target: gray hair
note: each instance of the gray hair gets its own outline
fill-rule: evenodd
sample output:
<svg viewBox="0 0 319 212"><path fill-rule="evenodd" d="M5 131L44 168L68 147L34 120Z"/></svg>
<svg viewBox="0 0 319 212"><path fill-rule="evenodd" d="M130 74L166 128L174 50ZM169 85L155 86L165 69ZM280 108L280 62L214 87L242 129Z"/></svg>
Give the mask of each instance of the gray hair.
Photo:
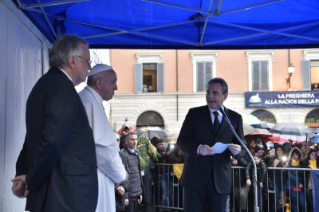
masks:
<svg viewBox="0 0 319 212"><path fill-rule="evenodd" d="M126 140L129 140L130 136L135 135L137 136L137 133L133 132L128 132L130 133L126 134Z"/></svg>
<svg viewBox="0 0 319 212"><path fill-rule="evenodd" d="M221 78L215 78L211 79L207 84L207 88L210 84L215 83L220 83L221 85L223 94L229 93L228 92L228 86L225 80Z"/></svg>
<svg viewBox="0 0 319 212"><path fill-rule="evenodd" d="M68 61L69 57L74 56L81 56L83 52L82 48L81 48L80 44L84 44L88 46L88 42L81 38L76 35L67 35L65 34L59 38L54 42L50 51L49 57L50 67L53 67L62 68L68 65Z"/></svg>

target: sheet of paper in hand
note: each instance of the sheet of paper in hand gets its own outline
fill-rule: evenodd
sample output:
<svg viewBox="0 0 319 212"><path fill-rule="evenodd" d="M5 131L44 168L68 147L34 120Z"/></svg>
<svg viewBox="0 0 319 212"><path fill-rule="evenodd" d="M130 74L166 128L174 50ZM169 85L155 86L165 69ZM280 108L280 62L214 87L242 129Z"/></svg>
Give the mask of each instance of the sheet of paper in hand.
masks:
<svg viewBox="0 0 319 212"><path fill-rule="evenodd" d="M230 144L225 144L220 142L216 142L218 143L215 143L215 145L211 147L215 149L215 153L219 154L220 153L224 152L228 147Z"/></svg>

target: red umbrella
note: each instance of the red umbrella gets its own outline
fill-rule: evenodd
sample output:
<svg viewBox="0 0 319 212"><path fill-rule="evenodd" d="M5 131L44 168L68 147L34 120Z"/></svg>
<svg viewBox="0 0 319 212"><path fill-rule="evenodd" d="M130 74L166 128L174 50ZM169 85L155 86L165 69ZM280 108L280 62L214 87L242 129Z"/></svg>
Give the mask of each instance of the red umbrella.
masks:
<svg viewBox="0 0 319 212"><path fill-rule="evenodd" d="M136 131L136 127L132 126L129 126L125 124L123 124L121 129L120 129L116 132L120 134L124 132L126 133L131 132L135 132Z"/></svg>
<svg viewBox="0 0 319 212"><path fill-rule="evenodd" d="M271 134L274 136L270 137L262 138L262 140L267 141L271 141L277 143L282 143L289 142L289 140L292 140L294 144L295 143L300 143L304 141L306 141L306 136L299 136L285 135L281 135L274 133Z"/></svg>
<svg viewBox="0 0 319 212"><path fill-rule="evenodd" d="M262 138L263 141L270 141L276 143L284 143L289 142L288 139L282 138L278 136L274 136L272 137Z"/></svg>

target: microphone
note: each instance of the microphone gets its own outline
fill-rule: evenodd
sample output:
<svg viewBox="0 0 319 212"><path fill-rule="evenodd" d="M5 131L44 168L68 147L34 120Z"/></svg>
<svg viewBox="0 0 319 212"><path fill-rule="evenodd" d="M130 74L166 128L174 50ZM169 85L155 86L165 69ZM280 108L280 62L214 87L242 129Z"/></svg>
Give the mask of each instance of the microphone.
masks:
<svg viewBox="0 0 319 212"><path fill-rule="evenodd" d="M233 133L238 140L241 144L242 146L246 151L250 157L251 160L253 164L254 170L254 189L255 193L254 197L255 199L255 203L254 212L258 212L259 210L258 204L257 183L257 170L256 165L254 159L252 155L244 143L239 137L232 125L224 110L222 105L218 104L217 106L217 110L218 110L222 113L226 120Z"/></svg>
<svg viewBox="0 0 319 212"><path fill-rule="evenodd" d="M219 104L217 106L217 110L219 110L223 115L226 119L228 123L229 120L225 112L224 113L223 106Z"/></svg>
<svg viewBox="0 0 319 212"><path fill-rule="evenodd" d="M224 113L223 106L219 104L218 103L217 108L221 113L222 113L225 118L225 119L230 127L233 133L242 145L245 147L245 144L244 143L239 137L232 125L228 117L225 112Z"/></svg>

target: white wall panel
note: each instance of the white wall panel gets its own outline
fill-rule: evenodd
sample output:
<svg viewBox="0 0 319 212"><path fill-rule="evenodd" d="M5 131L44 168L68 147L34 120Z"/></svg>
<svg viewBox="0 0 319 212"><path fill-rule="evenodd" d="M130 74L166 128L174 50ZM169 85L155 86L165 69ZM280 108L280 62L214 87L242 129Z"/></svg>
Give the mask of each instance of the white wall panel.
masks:
<svg viewBox="0 0 319 212"><path fill-rule="evenodd" d="M5 101L6 97L6 66L7 66L6 62L7 54L5 50L7 49L6 35L5 30L4 31L0 30L0 44L2 51L0 51L0 106L0 212L3 205L3 199L4 187L3 183L4 179L3 173L4 173L4 159L5 155L4 152L5 128L6 113L4 112L6 107ZM7 12L1 4L0 5L0 29L5 29L7 29Z"/></svg>
<svg viewBox="0 0 319 212"><path fill-rule="evenodd" d="M49 49L50 48L46 47L46 45L42 44L43 58L42 64L43 68L43 74L45 74L49 69Z"/></svg>
<svg viewBox="0 0 319 212"><path fill-rule="evenodd" d="M11 57L7 57L7 88L6 111L6 126L7 130L5 139L6 143L5 150L5 182L11 180L15 173L15 165L16 159L21 149L25 135L25 106L27 98L32 88L36 81L42 74L42 43L25 28L21 27L21 23L14 18L8 19L8 35L15 35L13 36L8 36L7 41L8 44L7 53ZM20 211L24 209L24 204L12 204L16 197L9 194L7 198L13 198L9 205L5 203L4 206L4 211L9 211L10 207L15 209L12 211ZM11 194L10 183L6 184L4 192L10 194Z"/></svg>
<svg viewBox="0 0 319 212"><path fill-rule="evenodd" d="M0 0L0 47L1 45L0 57L0 149L0 211L9 212L24 211L25 205L25 199L20 199L14 196L11 191L12 183L9 181L15 176L15 164L23 143L25 135L25 109L27 97L35 83L48 68L48 47L50 44L36 28L10 0Z"/></svg>

